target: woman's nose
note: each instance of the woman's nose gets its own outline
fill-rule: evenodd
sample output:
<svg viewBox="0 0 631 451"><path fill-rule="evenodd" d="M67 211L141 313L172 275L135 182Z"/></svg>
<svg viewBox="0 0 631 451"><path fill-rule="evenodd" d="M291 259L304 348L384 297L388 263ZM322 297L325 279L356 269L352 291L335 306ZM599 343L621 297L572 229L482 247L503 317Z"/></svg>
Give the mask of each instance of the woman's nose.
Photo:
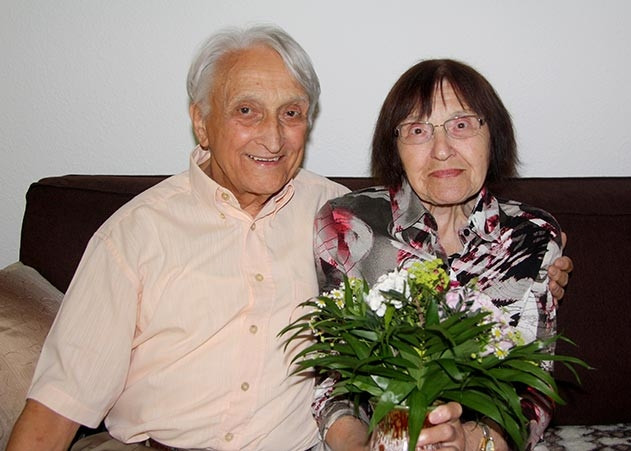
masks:
<svg viewBox="0 0 631 451"><path fill-rule="evenodd" d="M443 161L447 159L455 153L451 145L449 138L443 125L438 127L435 127L431 143L431 156L439 160Z"/></svg>

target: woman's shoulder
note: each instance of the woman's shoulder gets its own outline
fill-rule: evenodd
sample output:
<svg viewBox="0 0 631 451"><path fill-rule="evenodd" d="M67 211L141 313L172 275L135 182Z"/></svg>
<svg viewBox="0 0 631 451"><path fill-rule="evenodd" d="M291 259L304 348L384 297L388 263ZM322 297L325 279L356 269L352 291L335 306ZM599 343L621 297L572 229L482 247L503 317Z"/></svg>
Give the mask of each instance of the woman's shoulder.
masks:
<svg viewBox="0 0 631 451"><path fill-rule="evenodd" d="M561 228L558 222L552 214L540 208L515 200L497 198L500 212L500 220L505 227L535 230L538 229L543 229L547 231L554 237L560 236Z"/></svg>
<svg viewBox="0 0 631 451"><path fill-rule="evenodd" d="M327 223L332 222L346 224L353 222L354 227L368 227L381 229L392 220L389 189L379 186L374 186L350 192L342 196L329 200L322 208L317 216L317 221Z"/></svg>
<svg viewBox="0 0 631 451"><path fill-rule="evenodd" d="M328 202L332 208L344 208L353 210L362 206L376 204L382 202L390 202L389 190L382 186L373 186L349 192Z"/></svg>

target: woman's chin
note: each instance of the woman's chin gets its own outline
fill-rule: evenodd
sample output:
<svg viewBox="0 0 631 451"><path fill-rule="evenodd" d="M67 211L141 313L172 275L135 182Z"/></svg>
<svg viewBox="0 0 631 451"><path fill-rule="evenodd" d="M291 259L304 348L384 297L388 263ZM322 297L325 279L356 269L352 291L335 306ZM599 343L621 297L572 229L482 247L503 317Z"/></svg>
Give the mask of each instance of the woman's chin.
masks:
<svg viewBox="0 0 631 451"><path fill-rule="evenodd" d="M472 202L476 198L479 191L475 192L468 191L466 192L458 192L448 191L450 192L431 193L427 196L419 196L425 205L431 210L431 208L460 208Z"/></svg>

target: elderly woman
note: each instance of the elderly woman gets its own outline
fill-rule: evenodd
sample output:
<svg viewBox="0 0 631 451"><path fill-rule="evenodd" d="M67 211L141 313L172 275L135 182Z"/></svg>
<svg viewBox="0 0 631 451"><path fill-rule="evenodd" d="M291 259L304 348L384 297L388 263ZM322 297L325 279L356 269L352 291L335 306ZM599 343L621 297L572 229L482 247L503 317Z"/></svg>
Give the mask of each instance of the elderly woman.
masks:
<svg viewBox="0 0 631 451"><path fill-rule="evenodd" d="M463 285L476 277L480 289L490 296L495 304L508 309L515 324L528 342L554 334L556 304L548 286L548 268L561 253L561 232L555 219L544 211L513 201L498 199L487 188L488 184L516 174L517 154L512 123L508 112L489 82L471 67L452 60L428 60L413 66L393 86L382 107L373 138L372 159L374 175L385 185L352 193L328 202L321 210L316 220L316 254L319 258L322 291L338 286L344 274L364 278L372 285L381 274L416 261L440 257L447 265L451 278ZM431 449L442 447L462 450L509 449L501 430L489 422L467 422L461 419L462 407L455 403L449 403L433 411L429 418L434 427L424 429L418 443ZM328 443L335 449L360 449L365 437L365 424L343 416L345 411L335 407L336 400L328 400L319 417ZM551 406L542 396L530 391L523 395L524 414L531 420L529 444L537 443L550 420Z"/></svg>

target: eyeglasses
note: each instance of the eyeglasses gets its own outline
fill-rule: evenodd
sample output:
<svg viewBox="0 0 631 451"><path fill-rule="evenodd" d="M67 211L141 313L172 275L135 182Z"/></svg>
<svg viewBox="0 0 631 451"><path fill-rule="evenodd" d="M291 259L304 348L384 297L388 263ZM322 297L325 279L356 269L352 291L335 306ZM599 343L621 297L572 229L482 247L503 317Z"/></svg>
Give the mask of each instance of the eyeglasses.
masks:
<svg viewBox="0 0 631 451"><path fill-rule="evenodd" d="M455 139L464 139L472 137L476 135L485 123L485 119L475 115L465 115L453 117L441 124L437 125L427 122L410 122L401 124L395 128L395 135L401 143L414 145L423 144L431 140L437 127L443 127L448 137Z"/></svg>

